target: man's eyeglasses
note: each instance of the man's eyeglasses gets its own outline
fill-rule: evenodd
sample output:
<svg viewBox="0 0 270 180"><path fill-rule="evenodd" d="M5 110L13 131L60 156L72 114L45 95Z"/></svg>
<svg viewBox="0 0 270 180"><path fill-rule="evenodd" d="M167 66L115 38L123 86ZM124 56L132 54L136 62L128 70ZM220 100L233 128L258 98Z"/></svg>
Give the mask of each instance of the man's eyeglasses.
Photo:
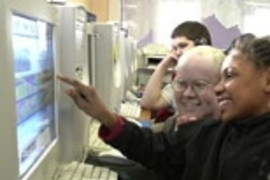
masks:
<svg viewBox="0 0 270 180"><path fill-rule="evenodd" d="M174 91L179 92L183 92L190 86L196 93L200 93L207 89L207 88L212 87L214 86L210 83L203 80L194 81L189 83L181 79L176 79L171 82L171 83L174 90Z"/></svg>

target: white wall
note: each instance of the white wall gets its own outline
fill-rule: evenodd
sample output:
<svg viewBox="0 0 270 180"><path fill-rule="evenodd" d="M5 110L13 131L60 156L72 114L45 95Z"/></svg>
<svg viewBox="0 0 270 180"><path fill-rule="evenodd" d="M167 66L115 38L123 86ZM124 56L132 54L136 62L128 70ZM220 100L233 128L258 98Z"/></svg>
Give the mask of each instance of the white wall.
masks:
<svg viewBox="0 0 270 180"><path fill-rule="evenodd" d="M125 0L126 5L136 5L132 8L128 7L124 8L125 21L132 22L134 26L131 28L135 38L139 40L151 29L154 29L154 37L156 42L168 45L170 44L170 34L174 27L180 23L187 20L200 20L210 15L215 14L219 21L226 27L230 27L236 25L239 27L242 32L250 32L259 36L263 35L270 34L270 26L262 17L270 17L270 0L197 0L150 0L152 1L151 5L144 0Z"/></svg>

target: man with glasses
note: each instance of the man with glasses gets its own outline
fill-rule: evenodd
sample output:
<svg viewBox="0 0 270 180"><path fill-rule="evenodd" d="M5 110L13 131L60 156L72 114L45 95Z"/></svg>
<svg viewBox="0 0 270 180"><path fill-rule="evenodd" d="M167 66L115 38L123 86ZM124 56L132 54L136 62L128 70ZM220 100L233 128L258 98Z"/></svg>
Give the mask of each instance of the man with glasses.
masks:
<svg viewBox="0 0 270 180"><path fill-rule="evenodd" d="M163 130L163 131L172 132L178 125L194 120L212 118L218 119L219 115L219 111L217 103L217 99L213 89L213 87L219 80L220 75L219 73L222 62L224 58L224 54L221 50L208 46L198 46L198 47L191 49L181 56L175 69L177 74L171 84L174 94L174 98L176 105L177 110L177 114L170 118L164 123L160 123L152 125L152 128L155 132Z"/></svg>
<svg viewBox="0 0 270 180"><path fill-rule="evenodd" d="M174 100L172 87L169 84L162 89L162 81L165 74L168 69L175 66L180 56L187 50L195 46L202 45L211 45L211 39L210 34L207 28L202 24L198 22L192 21L186 21L176 27L173 31L171 36L172 40L172 48L171 52L167 55L157 67L153 74L150 78L145 88L141 103L141 106L147 109L154 110L158 110L164 108L171 107L176 108Z"/></svg>

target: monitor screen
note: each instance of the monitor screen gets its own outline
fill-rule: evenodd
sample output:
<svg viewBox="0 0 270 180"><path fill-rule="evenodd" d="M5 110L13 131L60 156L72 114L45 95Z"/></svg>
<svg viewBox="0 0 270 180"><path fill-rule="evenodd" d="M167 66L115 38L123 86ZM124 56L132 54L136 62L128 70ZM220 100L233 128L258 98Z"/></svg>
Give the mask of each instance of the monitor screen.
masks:
<svg viewBox="0 0 270 180"><path fill-rule="evenodd" d="M53 26L48 23L16 14L13 14L12 19L12 37L14 65L14 71L16 95L17 128L20 176L21 177L36 163L38 159L56 137L56 131L54 103L55 102L54 91L54 63L53 40Z"/></svg>

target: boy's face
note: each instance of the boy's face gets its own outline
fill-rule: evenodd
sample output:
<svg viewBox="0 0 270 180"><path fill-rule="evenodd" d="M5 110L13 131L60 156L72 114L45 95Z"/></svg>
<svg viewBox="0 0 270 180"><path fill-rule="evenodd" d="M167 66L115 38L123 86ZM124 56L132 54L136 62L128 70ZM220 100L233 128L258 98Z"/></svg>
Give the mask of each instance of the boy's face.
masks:
<svg viewBox="0 0 270 180"><path fill-rule="evenodd" d="M184 36L179 36L172 39L172 50L178 58L187 50L195 46L194 42L191 40L190 40Z"/></svg>

